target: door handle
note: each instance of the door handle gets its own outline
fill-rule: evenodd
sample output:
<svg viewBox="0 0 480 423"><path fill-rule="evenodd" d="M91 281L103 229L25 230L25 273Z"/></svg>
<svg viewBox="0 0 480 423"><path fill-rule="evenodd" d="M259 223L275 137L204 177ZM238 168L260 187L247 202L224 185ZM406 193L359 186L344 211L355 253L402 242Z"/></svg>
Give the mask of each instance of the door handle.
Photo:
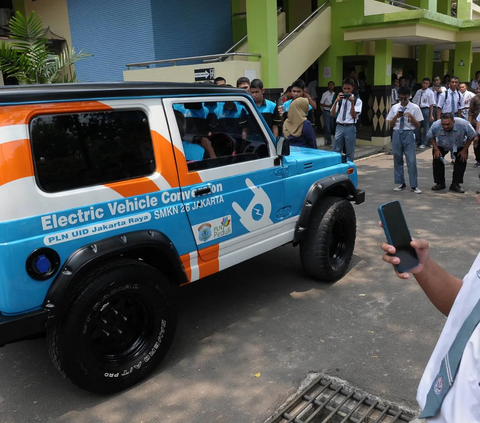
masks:
<svg viewBox="0 0 480 423"><path fill-rule="evenodd" d="M207 187L203 187L196 190L195 191L195 197L205 195L211 193L211 189L208 185Z"/></svg>

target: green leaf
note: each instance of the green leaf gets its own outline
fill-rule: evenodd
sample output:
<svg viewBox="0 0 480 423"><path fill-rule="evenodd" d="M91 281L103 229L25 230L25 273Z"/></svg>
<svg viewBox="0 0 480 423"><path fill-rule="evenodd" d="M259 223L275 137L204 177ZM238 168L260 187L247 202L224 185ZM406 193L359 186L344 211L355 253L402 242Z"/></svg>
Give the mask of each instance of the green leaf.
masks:
<svg viewBox="0 0 480 423"><path fill-rule="evenodd" d="M10 43L2 42L0 46L0 70L8 76L17 78L20 84L70 82L76 82L76 75L72 67L75 62L93 56L82 51L76 54L75 49L66 47L60 55L54 55L49 51L45 37L46 31L43 27L41 18L33 12L26 18L19 11L10 21L9 28Z"/></svg>

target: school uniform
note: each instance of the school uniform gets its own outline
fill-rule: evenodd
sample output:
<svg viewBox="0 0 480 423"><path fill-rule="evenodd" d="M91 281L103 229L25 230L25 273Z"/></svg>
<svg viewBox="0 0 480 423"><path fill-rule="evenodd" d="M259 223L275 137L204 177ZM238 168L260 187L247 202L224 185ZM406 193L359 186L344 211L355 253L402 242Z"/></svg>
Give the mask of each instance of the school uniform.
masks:
<svg viewBox="0 0 480 423"><path fill-rule="evenodd" d="M412 101L415 104L419 106L423 116L423 120L421 126L415 129L416 143L419 146L426 146L427 142L427 134L430 127L430 107L435 105L435 98L434 94L431 90L427 88L426 90L421 89L417 91ZM420 134L421 130L421 127L423 127L423 135Z"/></svg>
<svg viewBox="0 0 480 423"><path fill-rule="evenodd" d="M329 146L332 142L331 136L332 132L332 126L331 107L334 101L335 92L326 91L323 94L320 101L320 104L329 104L329 107L322 106L322 113L324 121L324 130L325 144Z"/></svg>
<svg viewBox="0 0 480 423"><path fill-rule="evenodd" d="M467 90L462 94L463 100L463 107L459 110L461 110L461 117L466 120L468 120L470 103L472 99L475 95L473 92Z"/></svg>
<svg viewBox="0 0 480 423"><path fill-rule="evenodd" d="M451 113L458 116L458 112L463 106L463 99L461 94L458 90L452 91L450 88L438 96L437 108L441 108L441 113Z"/></svg>
<svg viewBox="0 0 480 423"><path fill-rule="evenodd" d="M397 119L392 134L392 149L394 161L394 183L401 185L405 184L404 167L404 163L403 156L405 155L409 177L409 183L412 188L418 187L418 172L416 162L415 143L415 139L414 135L415 127L412 121L404 116ZM392 121L399 109L403 109L404 113L410 113L416 120L420 122L424 119L419 106L410 101L405 108L400 103L392 106L387 116L387 121Z"/></svg>
<svg viewBox="0 0 480 423"><path fill-rule="evenodd" d="M336 121L336 131L332 150L339 153L344 152L349 160L353 162L354 158L356 139L356 123L360 116L362 108L362 101L357 97L353 104L349 99L343 99L337 103L335 112L338 113ZM352 106L357 114L354 120L351 115L351 110Z"/></svg>
<svg viewBox="0 0 480 423"><path fill-rule="evenodd" d="M472 332L466 329L465 323L474 316L474 309L480 299L480 291L478 287L480 283L480 253L464 278L462 286L455 300L444 327L422 376L417 393L417 400L422 410L421 418L426 418L429 423L471 423L480 421L480 355L480 325L476 325ZM474 319L473 324L479 321ZM448 369L446 373L442 371Z"/></svg>

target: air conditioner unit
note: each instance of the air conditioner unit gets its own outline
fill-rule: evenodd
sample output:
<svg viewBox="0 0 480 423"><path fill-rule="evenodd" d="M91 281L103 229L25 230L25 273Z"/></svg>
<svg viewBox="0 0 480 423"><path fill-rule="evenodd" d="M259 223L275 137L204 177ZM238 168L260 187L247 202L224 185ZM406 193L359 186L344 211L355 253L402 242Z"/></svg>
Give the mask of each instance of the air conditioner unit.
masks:
<svg viewBox="0 0 480 423"><path fill-rule="evenodd" d="M8 26L11 18L11 10L6 8L0 8L0 26Z"/></svg>

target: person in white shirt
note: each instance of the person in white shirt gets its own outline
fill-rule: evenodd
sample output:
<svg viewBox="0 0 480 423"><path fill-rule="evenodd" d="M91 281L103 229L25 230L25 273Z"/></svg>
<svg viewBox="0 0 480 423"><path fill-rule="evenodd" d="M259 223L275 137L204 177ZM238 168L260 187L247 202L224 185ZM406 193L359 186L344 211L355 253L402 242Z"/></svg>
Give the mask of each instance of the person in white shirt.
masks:
<svg viewBox="0 0 480 423"><path fill-rule="evenodd" d="M468 86L468 84L464 82L463 82L459 84L459 90L463 98L463 107L459 110L461 110L461 117L466 120L468 120L470 103L471 99L476 95L472 92L467 90Z"/></svg>
<svg viewBox="0 0 480 423"><path fill-rule="evenodd" d="M322 112L324 123L324 131L325 145L331 145L332 143L331 135L332 129L332 123L331 108L333 104L335 92L334 93L335 85L334 81L328 81L328 90L325 92L323 94L320 101L320 105L322 108Z"/></svg>
<svg viewBox="0 0 480 423"><path fill-rule="evenodd" d="M331 109L331 117L338 113L336 131L332 150L339 153L344 152L349 160L353 162L354 158L356 139L356 123L361 113L362 107L362 101L353 94L355 84L352 79L346 78L342 84L342 93L339 93Z"/></svg>
<svg viewBox="0 0 480 423"><path fill-rule="evenodd" d="M408 171L411 191L419 195L422 191L418 187L418 174L416 162L414 130L419 127L421 121L424 119L419 106L409 101L411 91L409 87L400 87L398 92L399 94L400 103L392 106L386 118L393 129L392 136L392 149L394 161L394 180L395 184L401 184L394 188L395 191L400 191L406 188L404 172L404 163L403 156L405 155Z"/></svg>
<svg viewBox="0 0 480 423"><path fill-rule="evenodd" d="M470 81L470 90L475 94L476 94L480 93L480 71L476 71L475 76L475 78Z"/></svg>
<svg viewBox="0 0 480 423"><path fill-rule="evenodd" d="M421 125L415 130L416 142L417 146L421 149L425 149L427 144L427 134L430 127L430 124L434 122L433 108L435 104L435 97L433 93L429 88L430 82L430 78L424 78L422 81L422 88L417 91L412 101L414 103L420 107L423 116L423 120ZM420 131L421 127L423 127L423 133L421 136Z"/></svg>
<svg viewBox="0 0 480 423"><path fill-rule="evenodd" d="M395 73L393 78L392 76L392 83L393 87L391 91L392 106L395 104L397 104L399 100L398 97L399 82L398 78L396 74Z"/></svg>
<svg viewBox="0 0 480 423"><path fill-rule="evenodd" d="M437 106L440 94L446 91L446 87L445 89L441 84L441 80L440 76L435 76L433 79L433 83L431 87L430 88L434 95L435 104L433 112L434 117L436 120L437 114Z"/></svg>
<svg viewBox="0 0 480 423"><path fill-rule="evenodd" d="M437 119L440 119L442 113L451 113L460 117L462 116L460 111L463 107L463 100L461 95L458 89L459 80L457 76L452 76L449 81L449 88L444 92L440 94L438 99L437 106Z"/></svg>
<svg viewBox="0 0 480 423"><path fill-rule="evenodd" d="M415 239L409 244L416 250L419 260L419 265L409 271L414 277L432 303L447 319L441 334L424 372L417 391L417 400L422 410L421 418L426 418L429 423L471 423L480 422L480 403L479 398L480 370L480 329L479 320L480 292L480 253L477 257L463 281L446 272L430 255L430 247L428 241ZM381 257L384 261L395 266L400 263L400 259L394 255L396 251L392 245L383 242L381 248L385 254ZM409 273L396 273L399 278L405 280L410 278ZM476 202L480 204L480 194Z"/></svg>

